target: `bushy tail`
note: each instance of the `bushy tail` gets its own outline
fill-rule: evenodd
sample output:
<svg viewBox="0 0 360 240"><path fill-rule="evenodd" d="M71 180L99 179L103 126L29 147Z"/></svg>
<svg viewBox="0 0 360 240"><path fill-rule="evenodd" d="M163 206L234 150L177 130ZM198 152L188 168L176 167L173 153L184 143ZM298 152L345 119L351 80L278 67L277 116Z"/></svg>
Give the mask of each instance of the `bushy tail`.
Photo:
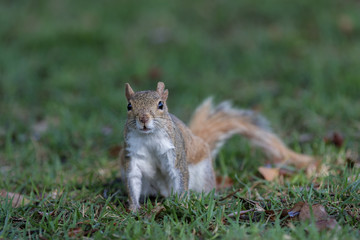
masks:
<svg viewBox="0 0 360 240"><path fill-rule="evenodd" d="M276 163L291 163L298 167L306 167L314 160L312 157L296 153L290 149L270 130L268 122L261 116L253 111L234 109L229 102L223 102L214 107L212 103L212 99L207 99L203 104L198 107L194 114L189 126L192 131L196 136L200 137L209 144L213 158L215 157L219 150L228 138L229 138L235 134L241 134L247 138L256 146L260 147L265 153L269 157Z"/></svg>

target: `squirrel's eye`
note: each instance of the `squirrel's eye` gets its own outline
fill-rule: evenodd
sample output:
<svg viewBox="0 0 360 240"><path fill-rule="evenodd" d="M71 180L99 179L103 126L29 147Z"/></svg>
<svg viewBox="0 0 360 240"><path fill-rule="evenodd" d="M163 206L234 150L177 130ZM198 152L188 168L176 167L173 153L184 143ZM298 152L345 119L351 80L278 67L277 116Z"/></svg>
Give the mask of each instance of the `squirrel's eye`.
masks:
<svg viewBox="0 0 360 240"><path fill-rule="evenodd" d="M158 104L158 109L163 110L163 106L164 106L162 101L161 100Z"/></svg>
<svg viewBox="0 0 360 240"><path fill-rule="evenodd" d="M127 108L128 111L132 110L132 106L131 103L128 103Z"/></svg>

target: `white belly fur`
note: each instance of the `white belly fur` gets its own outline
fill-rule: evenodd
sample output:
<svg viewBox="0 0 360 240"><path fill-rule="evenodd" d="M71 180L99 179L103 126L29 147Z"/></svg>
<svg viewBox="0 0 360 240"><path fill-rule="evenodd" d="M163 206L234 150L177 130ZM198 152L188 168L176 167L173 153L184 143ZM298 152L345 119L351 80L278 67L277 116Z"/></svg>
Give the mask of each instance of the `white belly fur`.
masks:
<svg viewBox="0 0 360 240"><path fill-rule="evenodd" d="M172 187L169 175L167 170L173 168L175 164L175 159L160 158L170 151L174 151L174 147L167 135L159 133L150 134L130 133L129 132L127 140L127 148L131 161L131 165L135 164L141 172L142 178L141 195L145 196L161 194L162 196L167 197L171 194ZM189 174L189 189L198 192L210 192L215 186L215 179L212 166L212 160L209 158L201 161L196 164L188 164Z"/></svg>
<svg viewBox="0 0 360 240"><path fill-rule="evenodd" d="M168 169L174 166L175 162L175 159L161 158L169 152L174 150L174 147L167 135L160 133L145 134L137 133L129 133L127 137L127 148L131 161L130 165L135 164L141 172L142 176L142 180L141 195L145 196L161 194L166 197L170 195L172 186L171 186L168 173Z"/></svg>

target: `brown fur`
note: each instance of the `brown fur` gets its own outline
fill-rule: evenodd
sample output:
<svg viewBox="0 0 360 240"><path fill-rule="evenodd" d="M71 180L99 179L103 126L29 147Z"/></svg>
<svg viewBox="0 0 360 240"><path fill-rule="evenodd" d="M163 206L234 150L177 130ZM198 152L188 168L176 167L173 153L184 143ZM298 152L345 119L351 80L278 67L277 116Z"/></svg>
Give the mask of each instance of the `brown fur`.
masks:
<svg viewBox="0 0 360 240"><path fill-rule="evenodd" d="M181 132L184 139L185 145L185 149L187 158L187 162L190 163L194 164L199 162L204 159L209 158L210 158L210 151L209 146L203 139L199 137L194 135L190 130L183 122L173 115L172 114L172 118Z"/></svg>
<svg viewBox="0 0 360 240"><path fill-rule="evenodd" d="M221 108L217 109L212 106L211 100L208 100L197 109L189 125L189 127L194 135L198 136L207 142L211 150L216 149L217 145L221 139L225 136L228 138L235 134L240 134L246 137L255 145L261 148L274 162L281 163L290 163L300 167L304 167L310 164L314 159L309 156L296 153L287 147L285 145L275 134L262 127L257 125L252 121L251 117L226 106L222 110Z"/></svg>

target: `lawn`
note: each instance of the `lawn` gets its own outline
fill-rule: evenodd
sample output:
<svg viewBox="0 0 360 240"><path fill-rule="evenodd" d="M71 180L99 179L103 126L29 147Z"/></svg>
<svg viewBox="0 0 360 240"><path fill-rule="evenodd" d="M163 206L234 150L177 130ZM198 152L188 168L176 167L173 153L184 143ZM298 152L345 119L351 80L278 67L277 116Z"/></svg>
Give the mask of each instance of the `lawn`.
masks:
<svg viewBox="0 0 360 240"><path fill-rule="evenodd" d="M66 238L145 239L360 239L360 2L353 0L288 1L284 0L254 1L249 0L235 1L162 1L100 1L40 0L36 1L0 1L0 192L2 197L0 209L0 239L62 239ZM217 175L228 182L228 188L221 187L218 192L202 196L191 194L189 198L182 199L175 196L168 198L148 199L137 214L129 213L126 193L120 179L120 168L117 153L123 141L123 129L126 119L126 100L124 94L124 84L129 81L134 90L155 89L157 81L164 81L169 91L169 110L185 122L189 120L194 109L208 96L213 96L215 101L230 100L238 107L253 109L260 112L269 119L275 132L295 151L317 156L320 163L317 174L308 175L306 171L289 166L281 171L274 180L265 180L257 168L268 164L267 158L240 137L234 137L224 146L215 161ZM320 230L315 219L304 221L287 213L299 202L305 202L311 206L319 203L337 224ZM22 202L11 202L9 193L21 194Z"/></svg>

